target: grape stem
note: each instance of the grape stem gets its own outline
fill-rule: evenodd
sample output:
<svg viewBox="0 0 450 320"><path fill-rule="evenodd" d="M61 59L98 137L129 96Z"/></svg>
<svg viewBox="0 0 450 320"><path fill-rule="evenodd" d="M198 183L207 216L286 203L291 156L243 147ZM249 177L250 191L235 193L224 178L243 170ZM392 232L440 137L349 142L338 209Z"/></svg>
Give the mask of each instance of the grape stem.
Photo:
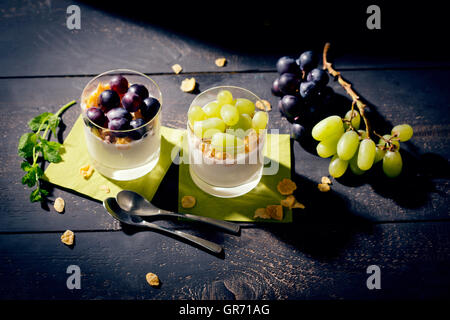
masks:
<svg viewBox="0 0 450 320"><path fill-rule="evenodd" d="M348 95L352 98L353 101L352 110L355 103L358 108L359 112L364 121L366 129L367 138L370 138L370 126L367 118L365 114L365 110L366 106L360 99L360 98L357 94L352 88L351 84L344 80L340 72L336 71L333 67L331 63L327 61L327 55L330 47L330 43L326 43L324 47L323 54L323 69L325 70L336 79L340 85L344 88ZM352 114L353 116L353 111Z"/></svg>

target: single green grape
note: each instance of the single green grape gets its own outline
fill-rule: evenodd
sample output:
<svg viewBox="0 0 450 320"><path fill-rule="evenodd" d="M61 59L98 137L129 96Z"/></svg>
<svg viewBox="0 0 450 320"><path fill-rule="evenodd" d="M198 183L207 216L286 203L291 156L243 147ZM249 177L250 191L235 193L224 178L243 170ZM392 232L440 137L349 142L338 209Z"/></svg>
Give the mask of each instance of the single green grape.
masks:
<svg viewBox="0 0 450 320"><path fill-rule="evenodd" d="M236 100L235 107L237 108L240 114L247 114L251 116L254 114L255 110L255 106L253 102L248 99L243 98L239 98L237 99Z"/></svg>
<svg viewBox="0 0 450 320"><path fill-rule="evenodd" d="M225 132L225 130L226 126L223 120L219 118L209 118L204 120L195 122L193 130L195 135L200 138L211 138L215 133L220 132Z"/></svg>
<svg viewBox="0 0 450 320"><path fill-rule="evenodd" d="M323 158L327 158L333 156L337 151L337 144L341 136L340 134L333 136L326 139L322 141L317 145L316 150L318 155Z"/></svg>
<svg viewBox="0 0 450 320"><path fill-rule="evenodd" d="M336 178L340 177L344 174L347 169L349 162L341 159L336 155L334 155L331 160L329 166L329 172L332 177Z"/></svg>
<svg viewBox="0 0 450 320"><path fill-rule="evenodd" d="M252 128L252 119L250 115L243 113L245 114L241 114L240 113L238 122L234 125L229 128L231 129L241 129L245 131Z"/></svg>
<svg viewBox="0 0 450 320"><path fill-rule="evenodd" d="M216 101L212 101L203 106L203 108L202 108L207 117L207 118L220 117L220 113L221 107L220 107L218 102Z"/></svg>
<svg viewBox="0 0 450 320"><path fill-rule="evenodd" d="M188 120L191 126L193 126L194 122L204 120L207 118L206 114L200 106L193 106L189 109L188 114Z"/></svg>
<svg viewBox="0 0 450 320"><path fill-rule="evenodd" d="M358 153L360 152L356 151L354 156L350 159L349 164L350 170L356 175L361 175L365 173L365 171L360 169L358 166L357 162L358 160Z"/></svg>
<svg viewBox="0 0 450 320"><path fill-rule="evenodd" d="M376 148L376 152L375 156L374 163L377 163L382 160L386 152L386 151L381 148L378 145Z"/></svg>
<svg viewBox="0 0 450 320"><path fill-rule="evenodd" d="M362 170L365 171L369 170L372 166L373 165L376 153L376 146L373 140L369 139L363 139L360 144L358 153L357 162L358 167Z"/></svg>
<svg viewBox="0 0 450 320"><path fill-rule="evenodd" d="M230 104L226 104L221 107L220 111L220 115L226 125L231 126L235 125L239 120L239 113L236 107Z"/></svg>
<svg viewBox="0 0 450 320"><path fill-rule="evenodd" d="M346 114L344 118L347 120L349 120L351 119L351 122L352 125L355 130L358 130L360 126L361 118L359 113L357 110L353 110L353 116L352 120L351 118L352 116L352 110L349 110ZM349 127L350 126L344 122L344 126L346 130Z"/></svg>
<svg viewBox="0 0 450 320"><path fill-rule="evenodd" d="M387 176L391 178L397 177L401 172L402 170L402 158L399 151L387 151L384 157L383 158L383 170L386 175Z"/></svg>
<svg viewBox="0 0 450 320"><path fill-rule="evenodd" d="M359 136L355 131L346 131L340 138L337 144L337 153L340 159L345 160L347 161L351 159L355 153L360 143Z"/></svg>
<svg viewBox="0 0 450 320"><path fill-rule="evenodd" d="M262 111L259 111L255 113L252 119L252 126L256 131L265 129L267 125L268 121L268 116L266 112Z"/></svg>
<svg viewBox="0 0 450 320"><path fill-rule="evenodd" d="M233 97L230 91L226 90L221 90L217 95L217 102L218 102L220 106L222 106L226 104L232 104L233 102Z"/></svg>
<svg viewBox="0 0 450 320"><path fill-rule="evenodd" d="M225 152L233 153L241 148L243 148L244 144L244 140L234 135L227 133L215 133L212 137L211 141L211 145L216 149L220 151L227 151Z"/></svg>
<svg viewBox="0 0 450 320"><path fill-rule="evenodd" d="M407 124L401 124L394 127L391 132L391 135L394 136L398 137L402 143L403 142L409 140L413 135L413 130L411 126Z"/></svg>
<svg viewBox="0 0 450 320"><path fill-rule="evenodd" d="M344 133L344 128L342 120L339 116L335 115L334 116L330 116L322 120L315 125L312 130L312 136L315 140L322 141L329 137L336 135Z"/></svg>

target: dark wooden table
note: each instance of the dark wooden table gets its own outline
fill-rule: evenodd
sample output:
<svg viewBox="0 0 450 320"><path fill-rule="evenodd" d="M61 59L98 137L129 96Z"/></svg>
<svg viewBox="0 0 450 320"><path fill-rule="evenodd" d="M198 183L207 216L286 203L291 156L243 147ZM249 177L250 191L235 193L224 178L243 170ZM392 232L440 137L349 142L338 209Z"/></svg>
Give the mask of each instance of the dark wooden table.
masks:
<svg viewBox="0 0 450 320"><path fill-rule="evenodd" d="M226 84L246 87L273 105L270 127L288 134L290 125L277 111L277 98L270 93L271 82L276 78L275 64L278 57L288 54L298 54L307 49L321 50L325 37L279 45L276 38L265 38L280 30L268 9L260 21L253 17L242 35L221 38L225 29L217 27L217 38L200 27L199 16L188 17L198 8L183 5L162 20L155 11L144 14L130 10L121 15L102 2L97 6L81 2L81 30L68 30L66 26L66 9L72 1L4 1L0 6L0 86L1 90L0 163L0 299L312 299L422 299L449 298L450 287L449 142L450 63L445 51L430 51L427 56L413 55L410 32L405 34L405 46L410 54L404 54L399 45L391 51L380 47L385 34L379 33L366 42L366 47L346 46L351 41L334 31L332 41L338 41L334 64L369 104L371 117L379 128L387 132L394 124L409 123L415 130L414 138L401 146L406 169L399 179L389 180L377 170L365 177L355 178L348 175L333 181L331 193L319 193L317 184L326 173L329 160L319 158L313 150L292 140L292 175L299 188L296 195L306 206L305 211L294 211L294 222L290 224L244 224L239 237L190 224L162 221L161 225L198 235L224 245L225 255L218 257L158 233L124 229L107 214L100 203L55 186L51 188L50 200L60 197L65 199L66 209L63 214L56 213L51 203L32 203L28 201L30 189L21 184L20 159L17 154L17 141L27 130L27 120L45 111L53 112L72 99L79 100L82 89L92 76L110 69L131 68L148 74L160 85L164 98L163 125L182 129L185 125L187 108L195 95L179 91L180 82L187 77L195 77L201 91L213 86ZM176 209L178 168L173 164L154 199L155 203L167 208ZM66 137L80 112L77 105L64 113L59 139ZM69 290L66 285L68 265L78 265L81 270L81 289ZM381 290L369 290L366 285L369 265L378 265L381 271ZM67 229L74 230L77 242L71 249L60 242L60 235ZM152 288L144 281L147 272L157 273L163 284L158 288ZM228 61L224 68L215 67L214 60L223 55ZM170 68L175 62L183 66L183 72L176 76ZM336 81L329 84L345 100L345 93ZM365 10L359 6L363 19L355 21L364 24ZM386 13L386 29L392 18ZM359 34L370 36L368 30ZM206 25L214 20L205 18Z"/></svg>

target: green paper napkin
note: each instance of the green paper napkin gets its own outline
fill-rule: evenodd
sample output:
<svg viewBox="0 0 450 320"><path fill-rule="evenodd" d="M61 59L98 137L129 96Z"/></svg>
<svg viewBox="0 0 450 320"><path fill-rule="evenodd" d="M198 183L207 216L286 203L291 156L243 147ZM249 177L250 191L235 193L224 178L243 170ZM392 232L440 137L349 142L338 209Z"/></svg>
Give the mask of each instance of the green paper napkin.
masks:
<svg viewBox="0 0 450 320"><path fill-rule="evenodd" d="M179 212L190 213L224 220L249 222L253 221L278 222L278 220L268 219L253 219L254 212L257 208L264 207L268 205L279 204L281 200L287 198L279 193L277 189L277 185L282 179L291 177L290 144L290 137L286 134L274 135L276 134L268 134L264 152L265 156L271 160L270 164L276 173L273 175L263 175L257 187L245 195L234 198L220 198L209 195L198 188L192 180L189 171L189 165L182 163L179 168L179 195L178 204ZM181 198L186 195L194 196L196 199L196 203L195 207L188 209L181 207ZM292 222L292 210L283 207L284 213L282 222ZM182 151L187 153L187 139L183 139ZM278 164L278 170L275 169Z"/></svg>
<svg viewBox="0 0 450 320"><path fill-rule="evenodd" d="M54 184L77 192L98 200L102 201L108 197L115 197L118 192L124 189L131 190L139 193L149 200L152 199L172 162L171 157L174 146L178 150L183 132L184 131L161 126L161 149L159 161L153 170L143 177L130 181L116 181L105 177L96 171L94 171L93 175L88 179L83 178L79 173L79 169L87 164L91 164L86 145L84 133L84 125L81 115L75 123L71 131L64 142L64 152L62 155L62 162L58 163L50 163L45 172L44 179ZM111 190L107 194L100 186L106 186Z"/></svg>

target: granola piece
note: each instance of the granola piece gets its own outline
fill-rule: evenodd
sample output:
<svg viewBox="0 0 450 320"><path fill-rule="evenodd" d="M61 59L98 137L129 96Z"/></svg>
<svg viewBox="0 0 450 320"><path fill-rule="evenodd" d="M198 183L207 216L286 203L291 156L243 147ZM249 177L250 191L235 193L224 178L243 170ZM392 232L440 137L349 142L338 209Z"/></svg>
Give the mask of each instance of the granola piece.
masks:
<svg viewBox="0 0 450 320"><path fill-rule="evenodd" d="M74 233L70 230L66 230L61 236L61 242L69 246L73 245L74 241Z"/></svg>
<svg viewBox="0 0 450 320"><path fill-rule="evenodd" d="M218 58L215 61L216 66L220 67L224 67L227 61L226 58L222 57Z"/></svg>
<svg viewBox="0 0 450 320"><path fill-rule="evenodd" d="M270 111L272 110L270 102L266 100L257 100L255 104L256 108L257 108L264 111Z"/></svg>
<svg viewBox="0 0 450 320"><path fill-rule="evenodd" d="M254 218L270 219L270 215L267 211L266 208L257 208L254 213Z"/></svg>
<svg viewBox="0 0 450 320"><path fill-rule="evenodd" d="M291 195L297 188L296 184L292 180L285 178L279 182L277 186L277 190L283 195Z"/></svg>
<svg viewBox="0 0 450 320"><path fill-rule="evenodd" d="M282 220L283 218L283 207L280 205L270 205L266 207L266 211L267 211L271 218L278 220Z"/></svg>
<svg viewBox="0 0 450 320"><path fill-rule="evenodd" d="M195 197L191 196L183 196L181 200L181 203L183 208L193 208L195 206L196 202L196 201Z"/></svg>
<svg viewBox="0 0 450 320"><path fill-rule="evenodd" d="M80 174L86 179L89 179L92 175L94 170L95 169L88 164L79 169Z"/></svg>
<svg viewBox="0 0 450 320"><path fill-rule="evenodd" d="M281 201L281 205L290 209L292 208L296 201L295 197L292 195L290 195L285 198L287 199L282 199Z"/></svg>
<svg viewBox="0 0 450 320"><path fill-rule="evenodd" d="M194 90L196 86L196 81L194 77L192 78L186 78L186 79L182 81L180 88L183 92L190 92L194 91Z"/></svg>
<svg viewBox="0 0 450 320"><path fill-rule="evenodd" d="M324 184L330 184L332 183L330 179L328 178L330 177L324 176L321 178L321 183Z"/></svg>
<svg viewBox="0 0 450 320"><path fill-rule="evenodd" d="M158 287L160 284L160 283L159 279L157 275L153 273L147 273L146 276L146 280L150 286L154 287Z"/></svg>
<svg viewBox="0 0 450 320"><path fill-rule="evenodd" d="M171 67L175 74L179 74L183 69L179 64L173 64L175 65L171 65L173 66Z"/></svg>
<svg viewBox="0 0 450 320"><path fill-rule="evenodd" d="M327 192L330 191L330 187L329 184L324 183L320 183L319 185L318 183L318 187L319 191L323 192Z"/></svg>
<svg viewBox="0 0 450 320"><path fill-rule="evenodd" d="M303 204L296 201L292 207L292 208L296 208L305 209L305 206Z"/></svg>
<svg viewBox="0 0 450 320"><path fill-rule="evenodd" d="M64 199L60 197L59 197L55 199L54 204L54 208L57 212L62 213L64 211L65 205Z"/></svg>
<svg viewBox="0 0 450 320"><path fill-rule="evenodd" d="M132 142L133 140L129 137L120 137L116 139L116 144L128 144Z"/></svg>

